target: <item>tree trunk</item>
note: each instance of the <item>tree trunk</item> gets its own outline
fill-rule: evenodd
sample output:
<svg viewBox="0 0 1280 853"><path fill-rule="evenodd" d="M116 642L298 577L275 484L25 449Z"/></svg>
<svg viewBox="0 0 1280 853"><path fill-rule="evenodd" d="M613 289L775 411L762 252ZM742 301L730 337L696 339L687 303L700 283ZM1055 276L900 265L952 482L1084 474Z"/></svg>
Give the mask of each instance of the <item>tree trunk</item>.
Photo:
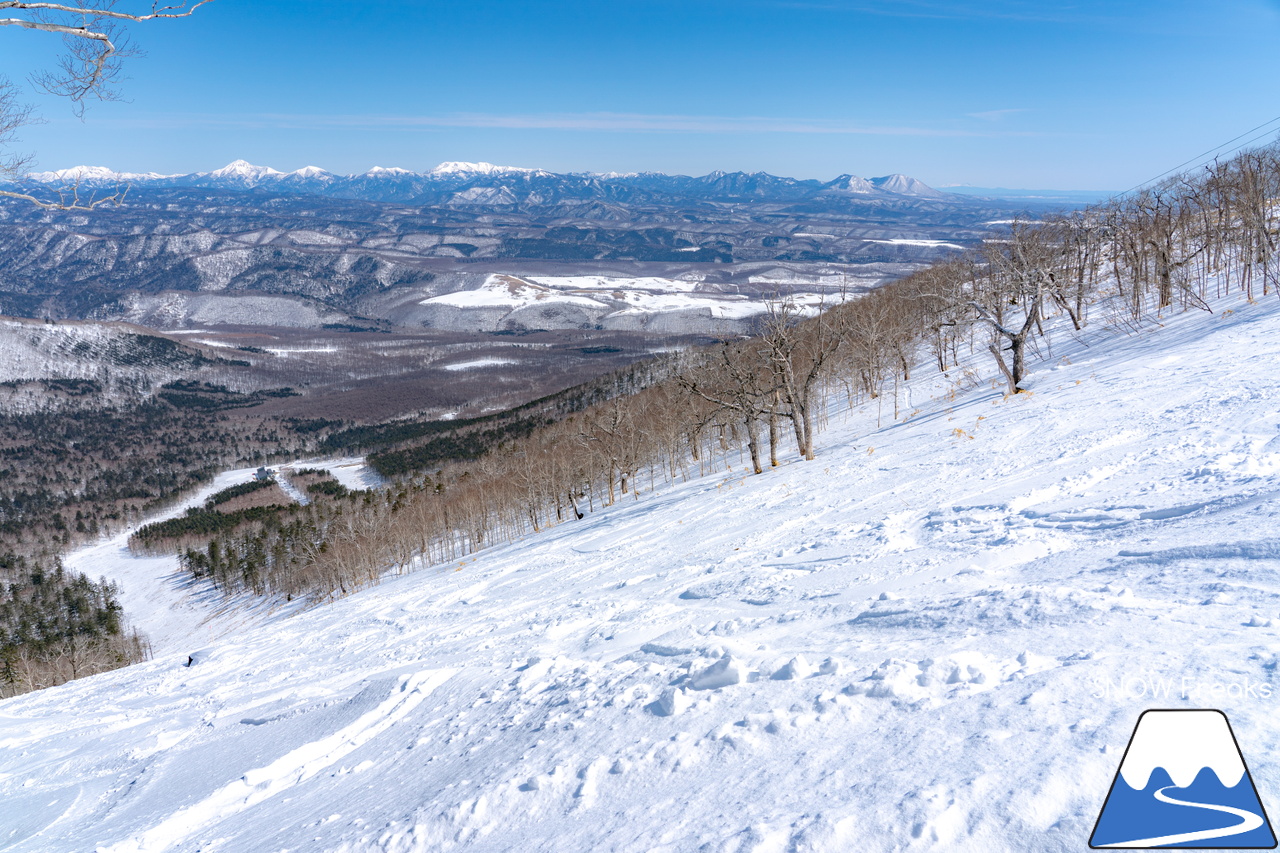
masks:
<svg viewBox="0 0 1280 853"><path fill-rule="evenodd" d="M747 435L747 442L754 473L759 474L763 473L763 469L760 458L760 451L757 425L754 418L750 418L745 424Z"/></svg>
<svg viewBox="0 0 1280 853"><path fill-rule="evenodd" d="M776 408L770 410L769 421L769 433L770 459L771 467L778 467L777 447L779 442L779 431L778 416ZM775 395L775 408L778 402Z"/></svg>

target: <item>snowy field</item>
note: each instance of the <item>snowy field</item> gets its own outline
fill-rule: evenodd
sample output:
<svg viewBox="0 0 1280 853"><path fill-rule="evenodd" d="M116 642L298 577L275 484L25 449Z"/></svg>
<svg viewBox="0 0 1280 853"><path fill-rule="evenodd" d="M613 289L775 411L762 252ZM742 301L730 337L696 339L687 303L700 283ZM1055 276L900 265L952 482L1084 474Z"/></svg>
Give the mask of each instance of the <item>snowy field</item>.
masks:
<svg viewBox="0 0 1280 853"><path fill-rule="evenodd" d="M0 703L0 849L20 851L813 851L1083 851L1138 714L1148 708L1220 708L1228 714L1264 804L1280 813L1280 507L1280 299L1172 317L1140 336L1093 328L1083 342L1058 332L1031 382L1034 393L1007 400L985 380L954 396L922 366L904 407L913 417L877 428L875 407L833 415L814 462L793 462L759 477L735 472L674 485L455 564L390 579L381 586L287 619L279 615L216 641L193 667L182 666L203 637L143 664Z"/></svg>
<svg viewBox="0 0 1280 853"><path fill-rule="evenodd" d="M519 277L495 274L489 276L479 288L433 296L420 301L421 306L473 310L500 310L509 312L508 317L519 316L514 312L535 307L552 311L556 309L582 309L604 328L631 328L631 320L674 314L700 316L707 320L746 320L769 312L769 299L765 297L750 298L741 294L697 293L700 282L659 278L615 278L595 276ZM798 294L791 298L804 314L813 314L824 301L823 294Z"/></svg>
<svg viewBox="0 0 1280 853"><path fill-rule="evenodd" d="M486 357L442 365L442 369L453 372L457 372L490 367L499 366L517 363L516 360L497 357Z"/></svg>
<svg viewBox="0 0 1280 853"><path fill-rule="evenodd" d="M527 280L556 290L602 290L606 291L619 290L629 291L638 290L660 293L670 293L693 292L700 283L695 279L676 279L656 277L634 277L628 278L601 276L530 276ZM699 247L690 247L690 251L699 251Z"/></svg>

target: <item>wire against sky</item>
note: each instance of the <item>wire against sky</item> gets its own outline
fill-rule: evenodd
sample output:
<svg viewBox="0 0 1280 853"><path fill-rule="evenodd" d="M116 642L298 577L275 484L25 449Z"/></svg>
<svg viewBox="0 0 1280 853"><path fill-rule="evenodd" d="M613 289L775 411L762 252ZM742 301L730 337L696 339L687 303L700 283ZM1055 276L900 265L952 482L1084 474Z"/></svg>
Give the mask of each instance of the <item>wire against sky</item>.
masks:
<svg viewBox="0 0 1280 853"><path fill-rule="evenodd" d="M1192 164L1207 162L1207 158L1221 156L1225 153L1233 153L1247 147L1262 138L1271 134L1272 130L1265 131L1242 143L1229 151L1221 150L1241 139L1280 121L1280 116L1276 116L1270 120L1253 128L1178 165L1171 168L1120 193L1115 197L1122 197L1136 190L1154 183L1159 180Z"/></svg>

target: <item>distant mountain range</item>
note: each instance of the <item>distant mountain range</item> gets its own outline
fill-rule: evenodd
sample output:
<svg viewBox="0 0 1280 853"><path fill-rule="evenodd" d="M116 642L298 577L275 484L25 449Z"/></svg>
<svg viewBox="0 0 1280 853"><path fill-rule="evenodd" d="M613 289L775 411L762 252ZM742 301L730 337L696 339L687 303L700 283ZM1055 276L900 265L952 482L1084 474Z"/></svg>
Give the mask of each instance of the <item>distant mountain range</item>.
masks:
<svg viewBox="0 0 1280 853"><path fill-rule="evenodd" d="M761 173L715 171L700 177L653 173L555 173L543 170L500 166L487 163L447 162L423 173L396 168L376 167L360 175L338 175L312 165L289 173L237 160L218 170L178 175L150 173L120 173L104 167L86 166L30 174L29 182L47 187L108 187L122 184L150 188L192 188L246 191L422 205L485 206L560 204L573 200L633 203L683 201L733 202L872 201L925 201L966 204L965 196L941 192L916 179L898 174L866 179L846 173L830 181L804 180Z"/></svg>
<svg viewBox="0 0 1280 853"><path fill-rule="evenodd" d="M1034 218L1069 205L1033 198L1010 201L942 192L903 174L866 179L847 173L827 182L721 170L699 177L647 173L566 174L469 162L446 162L424 173L378 167L359 175L337 175L313 166L286 173L240 160L220 169L183 175L134 174L87 166L31 175L22 185L30 194L51 196L74 185L83 195L129 188L122 202L86 210L50 211L15 199L0 200L0 313L32 318L125 320L167 330L226 325L432 328L451 332L597 329L689 334L749 332L753 314L747 308L781 291L816 294L869 288L976 245L1019 216Z"/></svg>
<svg viewBox="0 0 1280 853"><path fill-rule="evenodd" d="M1113 190L1066 190L1044 189L1018 189L966 186L946 186L946 193L998 200L1062 205L1067 206L1081 206L1100 203L1118 194Z"/></svg>

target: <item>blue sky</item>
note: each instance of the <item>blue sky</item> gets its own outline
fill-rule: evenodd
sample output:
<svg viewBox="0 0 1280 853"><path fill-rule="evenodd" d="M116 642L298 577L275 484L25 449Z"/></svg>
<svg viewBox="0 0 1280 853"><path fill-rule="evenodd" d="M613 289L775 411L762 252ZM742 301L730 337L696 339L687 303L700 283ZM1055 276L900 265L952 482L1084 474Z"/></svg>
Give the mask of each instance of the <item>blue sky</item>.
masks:
<svg viewBox="0 0 1280 853"><path fill-rule="evenodd" d="M126 65L125 102L94 105L82 123L64 103L31 94L46 123L23 132L22 147L36 152L42 169L86 163L131 171L184 172L216 168L238 157L288 171L309 164L348 174L379 165L424 170L444 160L477 160L562 171L652 170L700 175L717 168L819 178L904 172L936 185L1124 190L1280 114L1275 48L1280 42L1280 0L1166 0L1055 2L940 0L472 0L468 2L270 2L216 0L189 19L136 25L132 37L147 53ZM16 81L56 60L58 40L43 34L0 28L0 71Z"/></svg>

